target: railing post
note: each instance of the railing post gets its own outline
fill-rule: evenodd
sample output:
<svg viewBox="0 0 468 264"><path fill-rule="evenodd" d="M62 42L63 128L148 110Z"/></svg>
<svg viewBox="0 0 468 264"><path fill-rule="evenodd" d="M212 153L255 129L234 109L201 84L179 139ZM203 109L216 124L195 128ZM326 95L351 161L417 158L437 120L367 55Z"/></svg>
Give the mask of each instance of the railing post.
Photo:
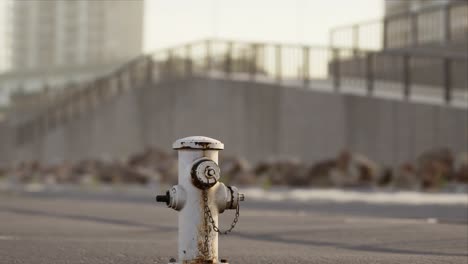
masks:
<svg viewBox="0 0 468 264"><path fill-rule="evenodd" d="M117 94L121 94L123 92L124 88L124 83L122 77L121 70L119 70L116 74L115 79L116 77L117 85ZM98 88L96 82L93 82L92 85L92 89L90 89L90 94L94 93L92 91Z"/></svg>
<svg viewBox="0 0 468 264"><path fill-rule="evenodd" d="M443 60L444 72L443 70L444 86L444 95L445 101L448 105L451 102L452 98L452 81L451 74L452 64L450 59L448 58L444 58Z"/></svg>
<svg viewBox="0 0 468 264"><path fill-rule="evenodd" d="M303 78L304 86L308 86L310 81L310 47L303 47Z"/></svg>
<svg viewBox="0 0 468 264"><path fill-rule="evenodd" d="M192 67L192 46L191 44L187 44L185 47L186 58L185 63L185 77L191 77L192 75L193 70Z"/></svg>
<svg viewBox="0 0 468 264"><path fill-rule="evenodd" d="M49 122L50 118L49 113L50 115L49 110L51 105L50 94L48 94L46 98L46 101L43 113L44 117L44 134L48 134L49 130Z"/></svg>
<svg viewBox="0 0 468 264"><path fill-rule="evenodd" d="M374 65L375 56L372 52L368 52L366 55L366 73L367 91L369 96L373 95L374 89Z"/></svg>
<svg viewBox="0 0 468 264"><path fill-rule="evenodd" d="M233 44L230 40L227 45L228 45L227 48L225 59L225 66L224 70L226 74L226 76L230 76L230 75L232 72L232 58L233 48Z"/></svg>
<svg viewBox="0 0 468 264"><path fill-rule="evenodd" d="M360 25L356 24L352 26L352 43L353 55L356 56L359 49L359 26Z"/></svg>
<svg viewBox="0 0 468 264"><path fill-rule="evenodd" d="M72 119L73 97L72 99L73 93L73 92L78 85L79 84L74 84L72 83L66 88L64 97L62 101L62 105L64 118L64 123L69 123Z"/></svg>
<svg viewBox="0 0 468 264"><path fill-rule="evenodd" d="M337 28L332 28L329 32L329 45L330 47L334 47L335 45L334 41L334 37L336 29Z"/></svg>
<svg viewBox="0 0 468 264"><path fill-rule="evenodd" d="M67 118L67 123L68 123L72 122L75 116L74 115L74 98L70 95L66 102L65 101L65 106Z"/></svg>
<svg viewBox="0 0 468 264"><path fill-rule="evenodd" d="M410 94L410 84L411 80L410 71L410 58L408 54L404 54L406 55L403 55L403 65L402 69L403 79L403 91L404 99L409 100Z"/></svg>
<svg viewBox="0 0 468 264"><path fill-rule="evenodd" d="M102 87L103 81L102 83L102 78L101 78L94 80L95 86L94 92L97 96L96 95L97 101L97 105L101 105L99 104L103 101L104 95ZM120 75L122 76L123 87L123 91L127 90L128 88L129 83L129 79L125 78L125 70L122 70Z"/></svg>
<svg viewBox="0 0 468 264"><path fill-rule="evenodd" d="M63 102L61 98L57 105L55 110L56 120L56 127L60 127L64 122L63 104Z"/></svg>
<svg viewBox="0 0 468 264"><path fill-rule="evenodd" d="M257 64L258 48L258 44L252 44L251 47L252 55L250 61L250 79L253 80L254 80L257 72Z"/></svg>
<svg viewBox="0 0 468 264"><path fill-rule="evenodd" d="M341 85L340 66L339 50L337 48L333 48L331 49L332 53L332 57L333 73L333 87L335 91L338 91L339 90Z"/></svg>
<svg viewBox="0 0 468 264"><path fill-rule="evenodd" d="M279 84L282 80L282 48L279 44L275 46L275 63L276 79Z"/></svg>
<svg viewBox="0 0 468 264"><path fill-rule="evenodd" d="M68 95L68 98L66 102L66 107L68 108L67 113L68 117L67 118L67 122L72 122L75 117L75 101L74 94L72 91L72 93Z"/></svg>
<svg viewBox="0 0 468 264"><path fill-rule="evenodd" d="M382 43L383 41L382 45L383 49L387 49L388 47L388 33L389 35L388 29L388 25L389 23L388 18L384 18L383 21L383 25L382 23L383 28L382 30L383 34L383 38Z"/></svg>
<svg viewBox="0 0 468 264"><path fill-rule="evenodd" d="M46 135L44 129L44 117L42 111L36 118L36 126L37 130L36 133L36 137L38 140L44 135Z"/></svg>
<svg viewBox="0 0 468 264"><path fill-rule="evenodd" d="M107 100L109 93L109 83L106 77L104 77L98 80L99 85L99 89L101 96L101 101L106 100ZM130 88L135 87L135 84L134 86L130 86Z"/></svg>
<svg viewBox="0 0 468 264"><path fill-rule="evenodd" d="M21 144L22 146L23 136L23 126L21 123L15 130L16 134L15 132L16 145L20 146Z"/></svg>
<svg viewBox="0 0 468 264"><path fill-rule="evenodd" d="M446 4L443 11L444 17L444 38L443 43L450 43L451 39L451 16L450 9L451 11L451 6L450 4Z"/></svg>
<svg viewBox="0 0 468 264"><path fill-rule="evenodd" d="M147 56L146 71L146 79L147 83L152 84L153 80L153 74L154 68L153 70L154 64L154 62L152 57L151 56Z"/></svg>
<svg viewBox="0 0 468 264"><path fill-rule="evenodd" d="M136 82L137 78L136 75L136 71L138 64L138 62L136 61L132 61L124 70L125 73L126 71L127 79L127 85L130 87L127 87L128 90L136 86ZM102 82L100 79L100 86L102 86Z"/></svg>
<svg viewBox="0 0 468 264"><path fill-rule="evenodd" d="M86 86L84 86L77 92L76 97L76 105L75 109L77 117L80 117L83 113L84 112L83 109L83 91Z"/></svg>
<svg viewBox="0 0 468 264"><path fill-rule="evenodd" d="M174 75L174 68L175 68L173 64L174 64L173 59L173 51L172 49L168 49L167 68L167 74L171 79Z"/></svg>
<svg viewBox="0 0 468 264"><path fill-rule="evenodd" d="M418 28L418 13L412 12L411 11L410 18L410 32L411 44L414 48L415 47L418 45L418 33L419 35Z"/></svg>
<svg viewBox="0 0 468 264"><path fill-rule="evenodd" d="M61 125L61 115L60 102L57 102L55 105L53 110L54 110L53 114L54 118L54 127L57 128Z"/></svg>
<svg viewBox="0 0 468 264"><path fill-rule="evenodd" d="M206 74L210 74L209 73L212 69L212 58L211 41L209 40L207 40L205 44L206 52L206 66L205 64L206 70Z"/></svg>
<svg viewBox="0 0 468 264"><path fill-rule="evenodd" d="M85 96L86 102L85 100L86 106L86 110L89 111L94 109L94 96L92 90L93 92L94 87L94 83L90 83L85 92ZM119 94L120 92L120 82L118 78L116 81L116 93ZM117 75L116 77L118 77Z"/></svg>
<svg viewBox="0 0 468 264"><path fill-rule="evenodd" d="M51 104L49 104L46 110L46 130L47 132L52 130L54 128L54 124L53 105Z"/></svg>

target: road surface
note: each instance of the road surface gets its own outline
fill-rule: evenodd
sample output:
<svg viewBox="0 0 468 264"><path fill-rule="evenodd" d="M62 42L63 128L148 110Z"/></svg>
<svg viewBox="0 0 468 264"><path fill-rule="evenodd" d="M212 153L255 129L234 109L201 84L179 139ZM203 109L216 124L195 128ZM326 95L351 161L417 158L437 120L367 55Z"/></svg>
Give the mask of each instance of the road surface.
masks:
<svg viewBox="0 0 468 264"><path fill-rule="evenodd" d="M248 197L241 210L240 221L233 234L220 237L220 257L229 259L230 263L342 263L350 264L357 263L457 263L468 264L468 232L466 220L466 206L390 206L350 203L341 204L321 202L314 203L249 201ZM40 264L63 263L126 263L167 263L170 257L177 257L177 212L153 203L153 197L142 195L138 199L115 195L101 195L77 192L47 193L2 192L0 194L0 263L29 263ZM227 227L233 216L233 211L222 215L221 226Z"/></svg>

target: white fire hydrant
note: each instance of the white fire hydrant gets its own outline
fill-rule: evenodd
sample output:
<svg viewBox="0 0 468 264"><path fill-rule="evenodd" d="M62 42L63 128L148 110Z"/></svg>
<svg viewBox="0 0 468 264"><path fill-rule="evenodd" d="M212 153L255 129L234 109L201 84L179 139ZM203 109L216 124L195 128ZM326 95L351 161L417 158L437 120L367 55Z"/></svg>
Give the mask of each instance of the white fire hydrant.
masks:
<svg viewBox="0 0 468 264"><path fill-rule="evenodd" d="M173 149L178 150L178 185L173 186L165 195L158 195L155 199L159 202L165 202L167 206L180 212L178 216L178 256L180 264L219 263L218 254L218 233L226 234L233 229L238 220L239 214L239 202L244 200L244 195L239 193L236 187L225 185L219 181L220 175L220 169L218 165L218 151L224 149L224 145L220 141L207 137L196 136L179 139L173 145ZM227 209L236 209L236 215L230 228L226 231L219 231L218 215ZM169 263L175 263L175 259L171 259ZM223 258L220 263L228 263Z"/></svg>

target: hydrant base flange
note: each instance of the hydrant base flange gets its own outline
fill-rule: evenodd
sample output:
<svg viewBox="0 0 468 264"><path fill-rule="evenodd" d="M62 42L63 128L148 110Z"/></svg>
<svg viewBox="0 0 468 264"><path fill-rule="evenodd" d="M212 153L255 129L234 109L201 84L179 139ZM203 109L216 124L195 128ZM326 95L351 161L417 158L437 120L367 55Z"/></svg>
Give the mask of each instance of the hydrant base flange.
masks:
<svg viewBox="0 0 468 264"><path fill-rule="evenodd" d="M179 262L170 262L167 264L179 264ZM219 262L217 263L229 264L229 262Z"/></svg>

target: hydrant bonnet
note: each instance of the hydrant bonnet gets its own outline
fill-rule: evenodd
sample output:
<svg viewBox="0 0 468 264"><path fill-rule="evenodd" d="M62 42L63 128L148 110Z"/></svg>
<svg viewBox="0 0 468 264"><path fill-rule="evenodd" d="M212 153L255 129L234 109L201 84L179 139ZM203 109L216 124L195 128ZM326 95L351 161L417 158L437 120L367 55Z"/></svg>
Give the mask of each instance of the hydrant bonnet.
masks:
<svg viewBox="0 0 468 264"><path fill-rule="evenodd" d="M223 150L225 145L221 142L215 139L207 137L201 136L190 136L192 137L188 137L180 139L174 142L173 147L173 149L196 149L217 150Z"/></svg>

